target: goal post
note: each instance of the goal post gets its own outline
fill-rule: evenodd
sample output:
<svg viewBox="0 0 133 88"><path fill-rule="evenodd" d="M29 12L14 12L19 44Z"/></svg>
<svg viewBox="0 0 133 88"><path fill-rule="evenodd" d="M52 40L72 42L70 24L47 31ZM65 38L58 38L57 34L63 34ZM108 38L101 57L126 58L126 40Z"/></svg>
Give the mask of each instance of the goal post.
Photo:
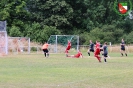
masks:
<svg viewBox="0 0 133 88"><path fill-rule="evenodd" d="M79 49L79 36L75 35L51 35L47 42L52 45L48 48L50 48L50 52L55 53L60 53L64 52L68 43L68 40L70 40L72 45L72 49L77 50Z"/></svg>
<svg viewBox="0 0 133 88"><path fill-rule="evenodd" d="M7 35L6 26L6 21L0 21L0 55L6 55L10 53L10 52L17 53L21 52L22 53L26 53L30 54L30 38L26 37L10 37Z"/></svg>
<svg viewBox="0 0 133 88"><path fill-rule="evenodd" d="M6 28L6 21L0 21L0 54L5 55L9 54L8 53L8 40Z"/></svg>

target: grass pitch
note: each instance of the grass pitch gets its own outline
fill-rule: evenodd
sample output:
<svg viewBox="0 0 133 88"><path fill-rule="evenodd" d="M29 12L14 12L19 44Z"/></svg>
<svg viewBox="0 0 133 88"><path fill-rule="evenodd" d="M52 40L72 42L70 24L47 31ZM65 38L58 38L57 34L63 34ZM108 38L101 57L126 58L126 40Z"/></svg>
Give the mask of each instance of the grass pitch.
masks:
<svg viewBox="0 0 133 88"><path fill-rule="evenodd" d="M97 59L91 54L90 58L87 54L87 53L83 53L84 57L76 59L77 58L68 58L63 54L50 54L50 58L46 58L41 54L20 55L12 55L1 57L0 58L0 88L133 88L133 54L128 54L128 57L120 57L120 53L111 53L109 54L111 58L107 58L107 63L104 63L102 58L102 63L99 63Z"/></svg>

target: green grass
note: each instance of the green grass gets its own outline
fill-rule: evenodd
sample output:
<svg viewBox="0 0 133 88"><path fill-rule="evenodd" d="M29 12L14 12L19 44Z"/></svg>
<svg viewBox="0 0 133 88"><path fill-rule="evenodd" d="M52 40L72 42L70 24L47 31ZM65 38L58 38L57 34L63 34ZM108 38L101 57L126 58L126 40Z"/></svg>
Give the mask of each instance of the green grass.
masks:
<svg viewBox="0 0 133 88"><path fill-rule="evenodd" d="M133 54L128 54L128 57L120 57L120 53L111 53L110 56L111 58L107 58L108 63L104 63L102 58L102 63L99 63L97 59L92 56L88 57L86 53L83 53L84 57L79 59L73 58L66 58L64 54L51 54L49 58L45 58L42 54L22 55L12 55L1 57L0 58L0 88L133 88Z"/></svg>

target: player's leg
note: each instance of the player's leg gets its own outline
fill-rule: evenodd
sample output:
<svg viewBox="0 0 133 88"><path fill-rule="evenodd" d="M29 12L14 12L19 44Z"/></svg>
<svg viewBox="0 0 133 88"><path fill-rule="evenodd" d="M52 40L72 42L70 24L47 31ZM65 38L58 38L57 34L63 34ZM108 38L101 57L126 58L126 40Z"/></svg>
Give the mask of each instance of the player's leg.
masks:
<svg viewBox="0 0 133 88"><path fill-rule="evenodd" d="M108 62L106 60L106 57L104 57L104 62Z"/></svg>
<svg viewBox="0 0 133 88"><path fill-rule="evenodd" d="M93 52L94 54L94 49L90 49L88 50L88 54L90 57L90 52Z"/></svg>
<svg viewBox="0 0 133 88"><path fill-rule="evenodd" d="M65 51L66 57L70 56L68 54L68 50Z"/></svg>
<svg viewBox="0 0 133 88"><path fill-rule="evenodd" d="M127 57L127 54L124 48L125 57L126 55Z"/></svg>
<svg viewBox="0 0 133 88"><path fill-rule="evenodd" d="M99 50L97 48L94 54L95 57L97 58L100 63L101 61L101 57L99 55Z"/></svg>
<svg viewBox="0 0 133 88"><path fill-rule="evenodd" d="M70 46L67 46L66 50L65 51L66 56L67 56L69 49L70 51Z"/></svg>
<svg viewBox="0 0 133 88"><path fill-rule="evenodd" d="M47 48L46 51L46 56L49 57L49 52Z"/></svg>
<svg viewBox="0 0 133 88"><path fill-rule="evenodd" d="M104 62L107 62L106 58L108 57L107 53L104 53Z"/></svg>
<svg viewBox="0 0 133 88"><path fill-rule="evenodd" d="M76 56L72 55L67 55L67 57L71 57L74 58Z"/></svg>
<svg viewBox="0 0 133 88"><path fill-rule="evenodd" d="M90 56L90 49L87 50L89 51L87 51L89 56Z"/></svg>
<svg viewBox="0 0 133 88"><path fill-rule="evenodd" d="M126 57L127 55L127 53L125 52Z"/></svg>
<svg viewBox="0 0 133 88"><path fill-rule="evenodd" d="M99 60L97 61L101 62L101 57L99 55L95 54L95 57Z"/></svg>
<svg viewBox="0 0 133 88"><path fill-rule="evenodd" d="M97 49L97 53L99 62L101 62L101 57L99 56L100 54L100 49Z"/></svg>
<svg viewBox="0 0 133 88"><path fill-rule="evenodd" d="M44 55L46 58L46 51L47 50L43 49Z"/></svg>
<svg viewBox="0 0 133 88"><path fill-rule="evenodd" d="M67 46L65 51L66 53L69 49L70 51L71 46Z"/></svg>
<svg viewBox="0 0 133 88"><path fill-rule="evenodd" d="M123 50L121 48L120 53L121 51L121 58L123 55Z"/></svg>

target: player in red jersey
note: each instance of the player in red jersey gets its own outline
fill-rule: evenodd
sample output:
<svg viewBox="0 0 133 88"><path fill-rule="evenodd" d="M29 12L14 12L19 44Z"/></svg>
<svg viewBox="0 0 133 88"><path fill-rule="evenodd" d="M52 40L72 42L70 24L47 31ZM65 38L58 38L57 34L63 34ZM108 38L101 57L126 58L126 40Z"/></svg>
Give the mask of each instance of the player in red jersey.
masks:
<svg viewBox="0 0 133 88"><path fill-rule="evenodd" d="M71 43L69 39L68 41L68 44L66 48L65 53L68 54L68 50L69 51L71 47Z"/></svg>
<svg viewBox="0 0 133 88"><path fill-rule="evenodd" d="M95 49L94 56L97 58L100 63L101 61L101 57L99 56L100 54L100 44L97 40L96 42Z"/></svg>
<svg viewBox="0 0 133 88"><path fill-rule="evenodd" d="M79 49L78 52L78 53L74 55L68 55L67 53L67 57L78 58L83 58L83 56L81 52L80 51Z"/></svg>

